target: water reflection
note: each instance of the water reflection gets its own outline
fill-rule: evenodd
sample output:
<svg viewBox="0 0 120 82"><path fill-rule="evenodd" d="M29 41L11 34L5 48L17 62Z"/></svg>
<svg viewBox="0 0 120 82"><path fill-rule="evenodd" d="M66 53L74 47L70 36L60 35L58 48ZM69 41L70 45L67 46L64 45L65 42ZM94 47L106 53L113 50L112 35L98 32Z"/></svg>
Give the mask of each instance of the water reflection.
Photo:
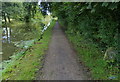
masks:
<svg viewBox="0 0 120 82"><path fill-rule="evenodd" d="M11 34L11 30L12 32L11 28L7 27L5 28L3 28L2 39L3 44L4 43L8 43L6 42L10 43L11 42L10 38Z"/></svg>
<svg viewBox="0 0 120 82"><path fill-rule="evenodd" d="M25 31L24 28L18 28L16 27L12 29L9 27L5 27L3 28L2 37L2 53L3 51L2 56L2 62L3 60L7 60L11 57L10 56L14 55L12 54L17 51L21 48L25 46L26 48L25 44L26 46L26 42L28 44L32 42L27 42L30 40L28 38L32 37L32 34L34 34L29 31Z"/></svg>
<svg viewBox="0 0 120 82"><path fill-rule="evenodd" d="M40 31L37 30L30 26L26 25L27 26L15 27L14 28L8 27L3 27L2 30L3 28L2 37L2 52L3 52L2 56L2 60L8 60L9 58L9 57L13 55L13 53L22 48L26 48L31 45L34 41L35 38L38 37L39 37ZM42 29L42 33L47 29L50 24L49 22L46 26L45 24L43 31Z"/></svg>
<svg viewBox="0 0 120 82"><path fill-rule="evenodd" d="M3 28L2 37L2 53L3 51L2 56L2 60L6 60L9 59L9 55L10 57L13 53L13 51L14 53L16 49L17 49L11 41L11 37L12 29L9 27L5 27Z"/></svg>
<svg viewBox="0 0 120 82"><path fill-rule="evenodd" d="M14 53L15 51L15 53L20 50L22 49L20 48L27 48L31 43L32 45L32 41L33 42L36 35L35 36L36 31L32 30L34 29L29 27L26 31L25 28L25 27L16 27L12 28L8 27L3 27L5 28L1 28L3 29L2 36L2 53L3 51L2 56L2 61L5 60L9 60L10 56L12 56ZM25 26L27 27L29 26Z"/></svg>
<svg viewBox="0 0 120 82"><path fill-rule="evenodd" d="M50 22L45 26L44 27L42 31L42 33L46 30L48 30L46 29L50 26Z"/></svg>

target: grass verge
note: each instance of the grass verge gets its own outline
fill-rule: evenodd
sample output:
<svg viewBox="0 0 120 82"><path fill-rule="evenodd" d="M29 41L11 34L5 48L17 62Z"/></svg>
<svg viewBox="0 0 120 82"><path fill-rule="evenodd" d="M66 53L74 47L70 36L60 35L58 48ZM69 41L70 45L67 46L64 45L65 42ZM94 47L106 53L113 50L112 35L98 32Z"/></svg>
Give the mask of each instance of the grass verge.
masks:
<svg viewBox="0 0 120 82"><path fill-rule="evenodd" d="M36 73L34 73L40 69L37 67L42 67L42 62L39 61L42 61L43 57L45 53L45 50L47 50L49 42L51 38L52 33L52 29L55 23L56 22L52 22L48 29L44 32L43 39L39 40L41 41L36 41L35 44L33 44L31 48L30 48L24 53L22 57L13 62L11 63L13 64L8 65L8 66L4 71L3 69L2 75L2 79L5 80L34 80L35 78Z"/></svg>
<svg viewBox="0 0 120 82"><path fill-rule="evenodd" d="M111 80L109 79L117 80L118 76L118 70L117 68L108 66L107 62L104 60L103 61L103 56L104 54L100 51L99 46L98 46L91 42L87 42L84 38L83 40L83 36L78 35L74 34L70 34L70 33L66 31L66 33L68 37L68 38L72 43L75 49L78 53L78 56L81 62L81 59L84 63L90 70L92 77L92 79L99 80Z"/></svg>

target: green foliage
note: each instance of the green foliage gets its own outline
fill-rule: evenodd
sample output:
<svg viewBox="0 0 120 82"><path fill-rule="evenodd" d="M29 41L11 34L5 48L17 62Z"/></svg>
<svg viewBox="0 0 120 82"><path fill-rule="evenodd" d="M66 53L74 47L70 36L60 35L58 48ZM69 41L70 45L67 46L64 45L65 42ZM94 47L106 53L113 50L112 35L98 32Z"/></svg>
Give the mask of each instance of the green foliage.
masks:
<svg viewBox="0 0 120 82"><path fill-rule="evenodd" d="M50 11L50 8L51 4L47 2L40 2L42 3L38 6L40 6L40 10L41 12L44 16L47 15L47 11Z"/></svg>
<svg viewBox="0 0 120 82"><path fill-rule="evenodd" d="M117 51L117 47L118 47L118 27L119 27L119 14L118 13L120 11L120 7L118 7L120 5L120 3L112 2L112 3L108 3L108 2L102 2L102 3L92 3L92 2L80 3L80 2L78 3L63 2L63 3L51 3L51 11L53 11L53 16L57 16L60 23L62 23L63 26L67 28L64 28L67 31L67 34L70 36L70 41L72 39L73 40L72 42L75 44L75 46L77 46L78 47L77 50L78 52L81 52L79 54L83 55L83 59L84 59L83 61L85 61L88 67L90 67L92 71L93 75L96 79L107 79L108 78L108 76L115 75L110 73L110 72L113 72L110 69L107 69L109 71L106 73L106 68L109 67L109 63L104 63L108 61L103 60L103 56L104 56L105 52L109 47L113 47ZM111 64L112 66L111 69L113 69L115 68L118 69L118 67L117 64L120 64L118 63L118 60L120 60L120 59L115 59L113 64ZM83 41L85 40L85 43L82 43L81 39L81 35L84 40ZM96 66L98 66L98 67L94 67L93 61L96 60L95 62ZM116 58L118 58L119 54L117 52L115 52L117 54L117 57ZM88 42L91 42L90 45L88 45ZM114 72L118 72L118 70ZM74 35L74 40L72 38L73 38ZM117 61L117 64L115 63ZM106 76L105 76L105 73L106 73ZM99 69L98 71L97 69ZM105 77L103 77L104 75ZM117 73L116 74L117 75Z"/></svg>
<svg viewBox="0 0 120 82"><path fill-rule="evenodd" d="M91 42L87 42L84 38L84 37L80 35L76 35L76 37L74 34L70 34L67 30L66 33L68 37L68 38L73 44L78 53L78 56L81 62L81 59L85 64L88 68L89 67L92 77L92 79L98 80L102 79L100 80L108 80L110 76L111 77L115 76L113 77L116 77L113 79L118 79L118 73L119 71L117 67L112 66L108 66L108 63L104 60L103 59L103 54L98 47L100 47L96 45Z"/></svg>
<svg viewBox="0 0 120 82"><path fill-rule="evenodd" d="M19 20L27 22L30 22L32 17L33 19L37 11L37 2L28 3L24 2L19 3L15 2L3 2L2 5L2 14L5 21L8 17L8 20L15 19L15 20Z"/></svg>
<svg viewBox="0 0 120 82"><path fill-rule="evenodd" d="M40 68L42 67L42 62L44 55L45 50L49 49L48 48L48 44L51 38L52 34L52 29L55 23L55 21L53 21L49 27L45 32L43 36L45 37L43 39L39 41L35 41L35 44L31 45L33 46L31 47L25 52L23 57L17 58L15 61L11 62L8 64L7 65L6 70L5 68L2 72L2 79L5 80L34 80L35 78L36 73L39 69Z"/></svg>
<svg viewBox="0 0 120 82"><path fill-rule="evenodd" d="M22 4L23 3L18 3L8 2L10 3L5 2L3 3L2 4L2 15L4 16L4 13L7 18L9 16L10 19L13 19L22 20L23 17L25 12L24 13L24 8ZM6 19L4 17L2 18Z"/></svg>
<svg viewBox="0 0 120 82"><path fill-rule="evenodd" d="M30 22L31 18L34 17L37 11L36 9L37 5L37 3L36 2L32 2L28 3L24 2L23 4L24 10L25 12L26 10L24 18L25 20L25 22Z"/></svg>
<svg viewBox="0 0 120 82"><path fill-rule="evenodd" d="M10 60L3 62L4 68L4 70L0 71L0 75L1 73L2 71L2 75L1 74L0 76L0 80L3 75L3 79L6 80L8 79L13 80L30 80L35 79L35 73L38 69L42 67L42 61L44 53L45 50L47 49L50 38L51 38L52 28L54 26L55 22L51 20L53 18L49 15L50 16L43 16L40 11L39 8L39 7L36 2L34 3L5 3L7 2L3 3L3 8L2 13L3 11L3 17L4 15L6 19L8 15L8 14L5 15L5 14L10 12L9 16L11 20L12 19L10 22L6 21L5 24L6 25L2 24L4 27L11 27L12 29L12 33L13 37L12 36L12 41L17 47L21 47L20 48L19 50L15 50L19 53L14 53L13 56L10 57ZM44 25L47 25L47 24L51 22L51 23L48 29L48 30L45 31L43 36L44 38L39 41L36 40L40 38L40 36L41 32ZM24 41L20 41L21 39L22 38L22 40L26 40ZM31 39L35 39L35 43L34 40ZM17 37L18 38L13 38L15 37ZM43 27L42 25L43 23ZM20 36L21 38L19 38ZM1 63L0 65L1 67ZM41 67L38 67L39 66Z"/></svg>

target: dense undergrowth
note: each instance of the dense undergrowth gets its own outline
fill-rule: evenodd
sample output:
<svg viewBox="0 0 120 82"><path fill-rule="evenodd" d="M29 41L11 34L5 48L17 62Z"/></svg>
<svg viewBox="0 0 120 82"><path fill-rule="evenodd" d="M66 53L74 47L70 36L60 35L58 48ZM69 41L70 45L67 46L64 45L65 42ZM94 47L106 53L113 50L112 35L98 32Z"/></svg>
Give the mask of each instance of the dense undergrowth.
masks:
<svg viewBox="0 0 120 82"><path fill-rule="evenodd" d="M96 79L96 80L100 79L103 80L112 79L117 80L118 76L118 71L119 71L117 67L109 66L108 65L106 61L104 60L103 59L103 54L105 54L101 52L99 46L98 46L91 42L87 42L83 37L84 36L79 35L69 34L66 30L66 33L68 37L69 40L73 43L74 47L77 52L78 55L77 55L80 61L82 60L84 62L85 66L86 66L91 70L89 70L92 76L91 75L92 79Z"/></svg>
<svg viewBox="0 0 120 82"><path fill-rule="evenodd" d="M117 66L115 65L107 64L109 63L105 60L104 59L104 53L98 45L91 41L89 41L86 39L85 38L85 37L80 34L71 33L71 31L69 30L65 30L66 27L64 25L61 21L59 21L62 27L62 28L65 32L68 38L73 45L73 46L77 52L77 54L79 61L82 61L85 65L86 66L89 68L89 72L91 73L91 78L95 80L111 80L109 79L118 80L119 78L119 70Z"/></svg>
<svg viewBox="0 0 120 82"><path fill-rule="evenodd" d="M36 39L32 45L26 50L23 53L19 54L11 59L11 62L8 63L6 67L2 72L2 79L5 80L31 80L35 79L36 72L42 67L42 61L45 51L46 49L47 51L49 41L50 41L51 36L52 32L52 29L55 23L55 21L52 21L50 25L46 31L44 32L43 39L42 39L39 41Z"/></svg>
<svg viewBox="0 0 120 82"><path fill-rule="evenodd" d="M89 2L81 3L83 2L72 3L68 2L64 2L62 3L49 3L54 16L57 16L60 23L64 26L64 30L65 30L69 38L74 45L78 53L78 55L83 62L85 62L85 65L89 67L91 71L93 79L101 80L102 79L117 79L119 78L120 60L119 50L120 50L118 47L118 39L119 35L118 28L120 26L119 21L120 23L119 19L120 3L114 2L109 3L107 2L95 3Z"/></svg>

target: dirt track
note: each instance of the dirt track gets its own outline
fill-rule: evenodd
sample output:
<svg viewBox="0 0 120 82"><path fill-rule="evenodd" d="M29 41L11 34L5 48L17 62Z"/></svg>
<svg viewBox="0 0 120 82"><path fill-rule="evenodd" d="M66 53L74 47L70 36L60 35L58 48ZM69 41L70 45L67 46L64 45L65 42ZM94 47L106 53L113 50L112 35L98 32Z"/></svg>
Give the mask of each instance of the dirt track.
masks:
<svg viewBox="0 0 120 82"><path fill-rule="evenodd" d="M37 77L37 80L87 80L88 78L86 74L83 69L83 66L78 63L77 60L76 54L74 50L71 47L67 39L61 29L58 23L57 22L53 30L53 33L51 41L49 45L49 48L46 54L47 54L45 60L44 65L42 71L42 75Z"/></svg>

